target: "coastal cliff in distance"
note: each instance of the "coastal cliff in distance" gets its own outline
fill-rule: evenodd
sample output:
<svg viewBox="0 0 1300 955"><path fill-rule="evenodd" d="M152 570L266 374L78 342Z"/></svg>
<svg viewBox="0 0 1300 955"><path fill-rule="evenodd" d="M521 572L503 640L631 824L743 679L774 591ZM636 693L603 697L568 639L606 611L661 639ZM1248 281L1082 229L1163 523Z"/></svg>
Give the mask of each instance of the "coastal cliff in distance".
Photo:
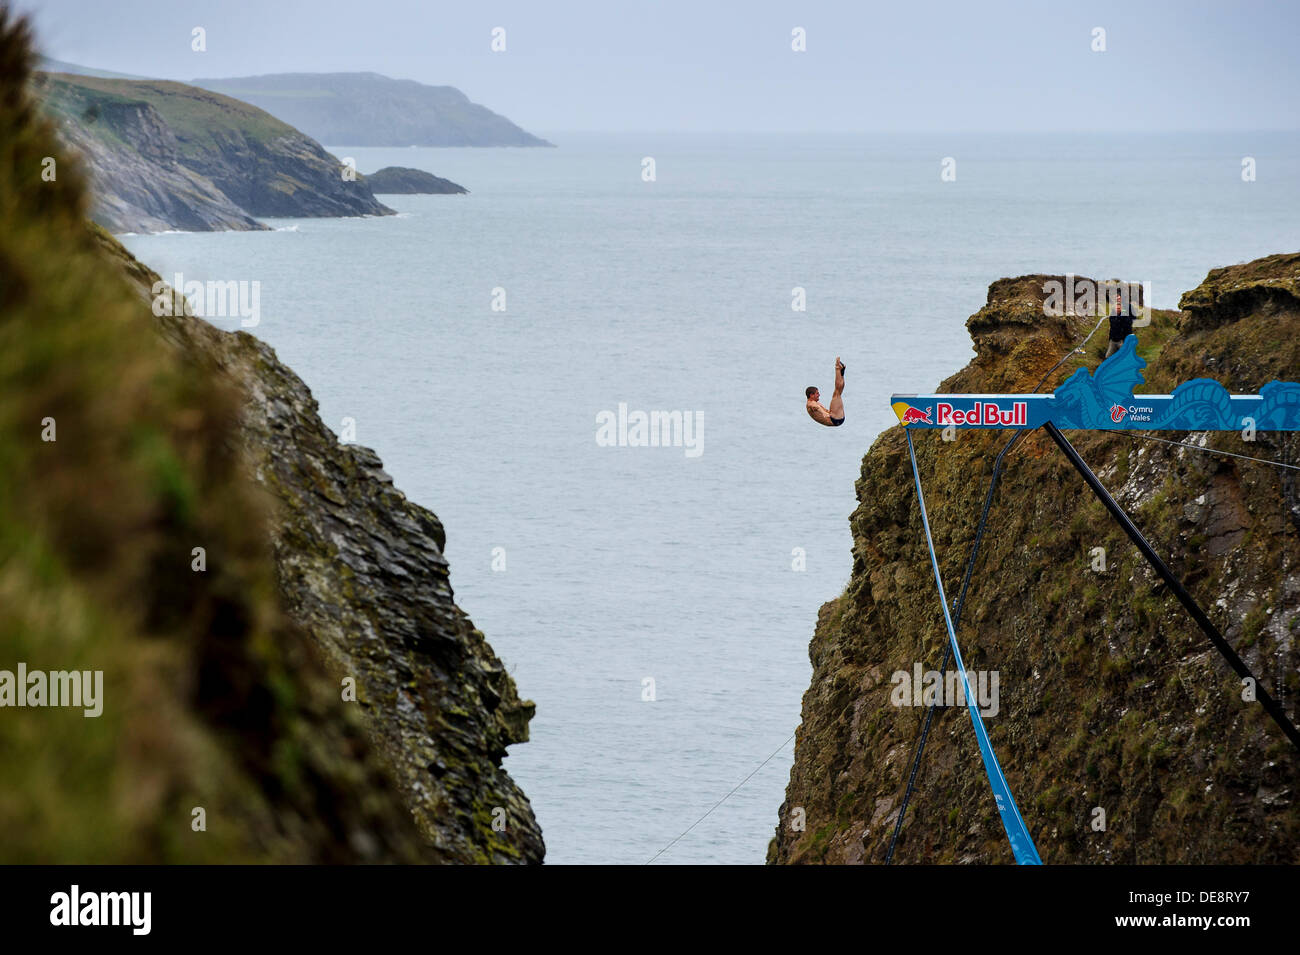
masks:
<svg viewBox="0 0 1300 955"><path fill-rule="evenodd" d="M208 91L176 82L37 73L35 86L47 113L57 120L64 140L80 154L89 169L96 201L91 217L111 232L249 230L267 228L255 217L303 217L389 215L394 211L377 201L364 181L344 179L339 161L308 136L251 105Z"/></svg>
<svg viewBox="0 0 1300 955"><path fill-rule="evenodd" d="M1046 435L1034 433L1008 455L957 636L968 668L999 673L999 710L985 722L1019 808L1045 863L1300 863L1300 757L1258 704L1243 702L1240 682ZM925 543L902 428L883 432L864 457L852 516L853 568L845 593L821 607L810 649L813 678L805 697L788 788L767 859L773 863L883 863L926 708L891 705L895 673L938 669L947 640ZM1123 435L1078 432L1070 436L1080 452L1271 693L1294 715L1300 694L1300 500L1293 471ZM1152 327L1137 330L1149 393L1165 393L1195 377L1214 378L1235 393L1256 393L1266 382L1300 378L1300 253L1214 270L1180 301L1180 312L1155 312ZM905 863L996 863L1012 861L964 705L937 710L894 861ZM1093 327L1094 318L1043 315L1043 275L994 282L984 307L966 322L977 353L939 392L1026 392ZM914 436L935 542L950 601L957 598L995 456L1010 433L960 431L953 443L925 430ZM1260 431L1251 443L1237 433L1167 434L1165 438L1277 462L1300 463L1300 437ZM1095 369L1106 337L1103 325L1081 361ZM1075 358L1042 386L1050 392L1080 365ZM1105 570L1095 570L1097 547L1105 548Z"/></svg>
<svg viewBox="0 0 1300 955"><path fill-rule="evenodd" d="M542 861L543 843L527 800L500 765L506 746L526 739L532 711L485 640L454 603L438 518L397 492L372 451L341 444L320 422L307 387L259 341L188 317L155 317L149 304L156 277L100 228L88 225L88 185L29 95L30 37L0 3L0 199L6 227L0 234L0 463L0 669L101 672L100 714L87 717L79 707L6 706L0 719L0 861L7 863L522 863ZM46 156L57 159L57 177L42 178Z"/></svg>
<svg viewBox="0 0 1300 955"><path fill-rule="evenodd" d="M194 85L249 102L330 146L428 146L449 147L552 146L549 142L531 134L504 117L468 99L462 91L450 86L431 86L410 80L395 79L372 72L350 73L292 73L230 78L195 79Z"/></svg>

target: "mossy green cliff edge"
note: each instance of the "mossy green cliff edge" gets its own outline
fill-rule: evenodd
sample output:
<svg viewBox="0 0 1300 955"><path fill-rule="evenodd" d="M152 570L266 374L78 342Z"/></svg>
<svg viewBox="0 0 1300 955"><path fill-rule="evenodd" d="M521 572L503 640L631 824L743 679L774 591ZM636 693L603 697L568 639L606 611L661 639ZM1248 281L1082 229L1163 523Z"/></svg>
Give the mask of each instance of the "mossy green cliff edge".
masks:
<svg viewBox="0 0 1300 955"><path fill-rule="evenodd" d="M958 635L968 669L1000 672L1000 709L985 722L1015 798L1045 863L1300 863L1300 758L1260 706L1242 701L1242 685L1045 434L1028 434L1008 456ZM881 434L863 458L853 515L853 570L844 594L822 606L809 651L814 675L805 697L788 789L768 858L773 863L882 863L900 804L925 708L891 705L892 673L939 669L946 640L901 427ZM1300 659L1300 507L1285 505L1293 471L1106 433L1072 433L1070 439L1256 674L1295 719ZM1237 393L1255 393L1271 379L1300 379L1300 253L1218 269L1139 334L1148 393L1166 393L1192 377L1212 377ZM965 707L938 710L894 861L908 863L1011 862ZM938 392L1026 392L1095 325L1096 318L1043 316L1043 284L1054 276L1036 275L994 282L985 305L967 321L977 357L937 388ZM917 433L916 446L937 551L950 600L957 597L996 454L1010 432L960 432L952 443L932 431ZM1160 436L1275 461L1300 460L1300 438L1262 432L1250 443L1237 433L1164 434ZM1104 325L1083 356L1065 364L1043 387L1051 391L1082 362L1095 369L1106 334ZM1096 547L1106 548L1106 571L1092 570Z"/></svg>
<svg viewBox="0 0 1300 955"><path fill-rule="evenodd" d="M79 708L0 709L0 861L7 863L424 862L513 863L542 861L543 843L528 801L500 765L508 745L526 740L533 711L481 634L453 602L439 519L395 490L373 451L340 443L320 421L309 389L263 343L189 317L155 317L149 304L155 276L99 227L90 226L86 177L31 100L29 36L0 6L0 315L0 669L103 671L102 716L87 718ZM47 156L57 159L57 178L43 177Z"/></svg>

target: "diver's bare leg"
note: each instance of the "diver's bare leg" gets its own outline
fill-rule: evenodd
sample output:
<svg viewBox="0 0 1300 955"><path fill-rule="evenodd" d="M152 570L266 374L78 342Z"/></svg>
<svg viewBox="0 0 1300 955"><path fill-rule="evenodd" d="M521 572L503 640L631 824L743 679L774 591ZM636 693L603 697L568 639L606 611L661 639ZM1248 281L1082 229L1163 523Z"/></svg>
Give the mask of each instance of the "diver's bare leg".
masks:
<svg viewBox="0 0 1300 955"><path fill-rule="evenodd" d="M833 418L840 419L845 418L842 396L845 382L842 372L843 365L837 356L834 392L829 407L829 413Z"/></svg>

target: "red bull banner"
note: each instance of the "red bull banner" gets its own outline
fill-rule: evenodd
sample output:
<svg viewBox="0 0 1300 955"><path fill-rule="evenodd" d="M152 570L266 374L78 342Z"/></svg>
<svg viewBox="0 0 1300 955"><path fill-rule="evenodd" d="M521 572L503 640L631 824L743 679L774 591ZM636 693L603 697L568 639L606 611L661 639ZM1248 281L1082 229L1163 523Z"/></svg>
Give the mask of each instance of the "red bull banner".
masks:
<svg viewBox="0 0 1300 955"><path fill-rule="evenodd" d="M1137 338L1131 334L1116 353L1101 363L1094 373L1080 367L1052 394L957 394L893 395L890 402L900 422L910 429L933 428L1036 428L1050 422L1060 429L1205 430L1300 430L1300 383L1272 381L1254 395L1231 394L1213 379L1191 379L1167 395L1135 394L1133 389L1144 382L1142 371L1148 363L1136 354Z"/></svg>

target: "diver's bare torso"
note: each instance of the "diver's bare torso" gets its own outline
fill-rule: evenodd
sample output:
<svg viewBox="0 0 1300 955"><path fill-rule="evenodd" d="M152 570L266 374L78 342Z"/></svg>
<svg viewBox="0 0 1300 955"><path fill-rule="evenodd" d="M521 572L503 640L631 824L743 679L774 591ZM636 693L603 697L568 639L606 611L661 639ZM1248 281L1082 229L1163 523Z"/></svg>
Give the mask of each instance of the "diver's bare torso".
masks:
<svg viewBox="0 0 1300 955"><path fill-rule="evenodd" d="M817 401L809 400L807 403L807 410L811 418L820 424L827 426L834 426L829 411Z"/></svg>
<svg viewBox="0 0 1300 955"><path fill-rule="evenodd" d="M844 365L837 356L836 362L834 391L829 409L819 403L820 393L815 387L810 386L805 409L813 420L827 427L837 427L843 424L845 417L842 396L844 385Z"/></svg>

